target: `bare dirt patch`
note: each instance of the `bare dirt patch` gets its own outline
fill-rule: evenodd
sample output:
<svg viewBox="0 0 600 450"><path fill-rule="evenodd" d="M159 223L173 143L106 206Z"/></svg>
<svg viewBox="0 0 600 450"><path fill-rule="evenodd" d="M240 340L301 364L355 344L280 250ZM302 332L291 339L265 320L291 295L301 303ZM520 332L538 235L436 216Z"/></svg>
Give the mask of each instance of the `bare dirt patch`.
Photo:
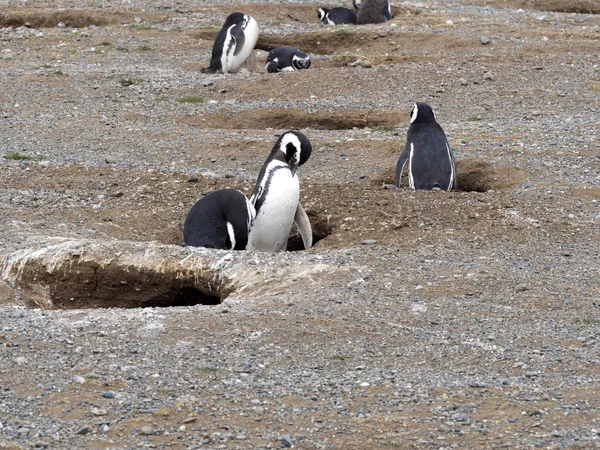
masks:
<svg viewBox="0 0 600 450"><path fill-rule="evenodd" d="M497 8L502 8L538 10L543 11L588 14L600 14L600 6L597 1L593 0L476 0L474 3Z"/></svg>
<svg viewBox="0 0 600 450"><path fill-rule="evenodd" d="M309 113L299 110L279 108L270 108L251 112L253 114L243 113L233 113L223 110L215 114L177 117L175 119L187 124L207 128L232 129L263 129L267 123L270 128L283 129L305 129L332 130L386 126L393 126L404 121L405 115L397 111L379 110L364 111L348 110L330 112L326 111L317 111L313 113Z"/></svg>
<svg viewBox="0 0 600 450"><path fill-rule="evenodd" d="M106 26L134 22L134 14L117 11L68 10L66 11L31 11L0 13L0 27L16 27L25 26L31 28L47 28L58 27L58 24L62 22L66 27L75 28L83 28L91 25L100 26ZM165 18L152 15L137 14L136 12L135 16L148 20L162 22Z"/></svg>

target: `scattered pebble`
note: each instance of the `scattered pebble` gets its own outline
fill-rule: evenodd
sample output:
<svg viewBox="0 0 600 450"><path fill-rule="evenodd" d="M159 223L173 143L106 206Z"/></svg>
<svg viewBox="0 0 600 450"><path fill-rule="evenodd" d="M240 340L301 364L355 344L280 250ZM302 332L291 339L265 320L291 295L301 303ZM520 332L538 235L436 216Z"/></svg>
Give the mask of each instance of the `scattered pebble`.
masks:
<svg viewBox="0 0 600 450"><path fill-rule="evenodd" d="M281 439L281 447L284 448L289 448L293 447L293 443L289 436L283 436Z"/></svg>
<svg viewBox="0 0 600 450"><path fill-rule="evenodd" d="M107 164L116 164L118 161L115 157L109 156L105 158L106 165Z"/></svg>
<svg viewBox="0 0 600 450"><path fill-rule="evenodd" d="M481 44L486 45L490 44L491 42L491 40L489 38L485 37L481 37L480 40Z"/></svg>
<svg viewBox="0 0 600 450"><path fill-rule="evenodd" d="M90 426L86 425L78 429L77 434L81 435L85 435L91 432L92 430Z"/></svg>
<svg viewBox="0 0 600 450"><path fill-rule="evenodd" d="M106 398L114 398L115 394L111 391L107 391L103 393L103 397Z"/></svg>
<svg viewBox="0 0 600 450"><path fill-rule="evenodd" d="M154 429L152 426L146 425L147 426L143 426L140 430L140 433L144 435L150 435L154 434Z"/></svg>
<svg viewBox="0 0 600 450"><path fill-rule="evenodd" d="M362 244L367 245L374 244L378 241L374 239L367 239L362 241Z"/></svg>

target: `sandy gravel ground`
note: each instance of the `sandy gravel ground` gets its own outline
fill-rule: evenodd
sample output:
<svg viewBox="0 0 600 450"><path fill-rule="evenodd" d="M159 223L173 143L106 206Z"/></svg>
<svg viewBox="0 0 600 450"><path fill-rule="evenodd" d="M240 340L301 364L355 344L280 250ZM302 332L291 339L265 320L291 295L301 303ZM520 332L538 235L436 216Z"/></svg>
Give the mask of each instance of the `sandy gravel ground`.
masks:
<svg viewBox="0 0 600 450"><path fill-rule="evenodd" d="M269 2L8 0L0 3L0 313L0 448L195 449L301 448L306 449L449 448L600 448L600 6L593 0L435 0L394 3L391 23L354 27L322 27L313 9L327 3ZM314 153L301 172L301 200L310 216L317 242L313 250L271 254L183 249L181 228L186 212L200 196L218 188L235 187L249 193L278 132L300 128L313 143ZM433 106L458 159L459 191L450 193L390 189L395 163L403 145L413 102L426 101ZM204 75L214 38L226 16L235 10L253 14L261 27L256 66L235 75ZM313 56L312 68L298 73L266 74L261 68L269 48L293 44ZM299 250L299 239L293 238L289 250Z"/></svg>

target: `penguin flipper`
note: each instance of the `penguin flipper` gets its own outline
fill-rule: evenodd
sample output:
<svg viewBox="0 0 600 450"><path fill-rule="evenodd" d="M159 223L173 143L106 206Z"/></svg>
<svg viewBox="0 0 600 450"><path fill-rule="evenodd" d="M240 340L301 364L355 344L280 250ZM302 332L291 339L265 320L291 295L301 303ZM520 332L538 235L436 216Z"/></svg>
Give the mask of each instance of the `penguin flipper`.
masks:
<svg viewBox="0 0 600 450"><path fill-rule="evenodd" d="M303 208L300 203L298 203L296 211L294 218L294 222L296 225L299 231L303 241L304 247L307 250L311 248L313 243L313 238L311 225L308 216Z"/></svg>
<svg viewBox="0 0 600 450"><path fill-rule="evenodd" d="M231 32L233 39L234 37L235 43L234 56L237 56L242 50L244 46L245 40L245 35L243 31L240 27L235 27Z"/></svg>
<svg viewBox="0 0 600 450"><path fill-rule="evenodd" d="M401 184L401 179L405 164L407 163L409 154L409 146L407 145L401 154L396 165L395 184L396 187L399 188Z"/></svg>

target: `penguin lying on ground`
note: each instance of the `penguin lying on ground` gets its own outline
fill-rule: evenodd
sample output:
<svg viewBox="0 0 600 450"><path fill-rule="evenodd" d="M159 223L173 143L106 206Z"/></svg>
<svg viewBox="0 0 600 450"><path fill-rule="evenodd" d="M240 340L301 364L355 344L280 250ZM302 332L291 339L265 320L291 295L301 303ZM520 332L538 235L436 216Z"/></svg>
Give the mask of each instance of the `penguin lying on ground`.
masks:
<svg viewBox="0 0 600 450"><path fill-rule="evenodd" d="M303 165L310 157L312 150L311 144L304 134L294 131L287 131L279 137L261 170L250 200L256 211L256 217L250 230L247 249L272 252L284 251L286 247L292 224L296 223L306 249L312 248L312 229L307 215L299 202L299 181L296 172L299 166Z"/></svg>
<svg viewBox="0 0 600 450"><path fill-rule="evenodd" d="M217 37L213 46L211 59L209 68L202 69L202 73L234 73L238 71L242 65L253 53L254 48L258 39L259 29L256 21L252 17L241 13L237 12L229 15L226 20Z"/></svg>
<svg viewBox="0 0 600 450"><path fill-rule="evenodd" d="M252 250L276 252L285 250L292 225L296 223L306 249L312 248L312 229L307 215L299 202L299 182L296 172L298 167L304 164L310 157L312 146L304 134L294 131L287 131L280 136L263 166L260 173L250 201L239 190L225 189L210 193L198 201L187 214L184 225L184 241L185 245L231 250Z"/></svg>
<svg viewBox="0 0 600 450"><path fill-rule="evenodd" d="M309 69L311 62L310 58L306 53L302 52L296 48L284 46L271 50L268 55L266 60L265 69L268 73L271 73L285 71L292 71L304 69Z"/></svg>
<svg viewBox="0 0 600 450"><path fill-rule="evenodd" d="M194 205L186 216L183 233L185 245L228 250L244 250L248 242L248 234L256 213L254 207L241 191L232 189L224 189L207 194Z"/></svg>
<svg viewBox="0 0 600 450"><path fill-rule="evenodd" d="M430 106L423 102L417 102L413 107L407 137L406 145L397 162L395 182L396 187L400 186L402 174L406 164L408 173L409 185L410 189L430 190L436 187L449 191L456 188L457 182L455 161L443 129L436 121L435 114Z"/></svg>
<svg viewBox="0 0 600 450"><path fill-rule="evenodd" d="M325 25L353 24L357 24L357 17L355 12L347 8L341 7L331 8L333 9L323 8L317 8L316 11L320 22Z"/></svg>
<svg viewBox="0 0 600 450"><path fill-rule="evenodd" d="M372 24L381 23L392 19L390 2L388 0L354 0L354 7L358 6L357 19L357 24Z"/></svg>

